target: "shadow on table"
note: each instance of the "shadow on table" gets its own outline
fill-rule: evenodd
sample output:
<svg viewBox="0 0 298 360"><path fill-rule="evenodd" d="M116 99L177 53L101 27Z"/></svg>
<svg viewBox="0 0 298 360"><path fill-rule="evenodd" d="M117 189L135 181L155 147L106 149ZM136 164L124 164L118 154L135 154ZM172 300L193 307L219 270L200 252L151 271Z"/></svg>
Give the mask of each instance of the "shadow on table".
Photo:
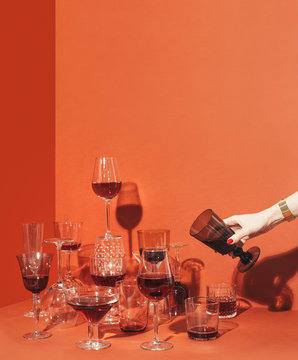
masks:
<svg viewBox="0 0 298 360"><path fill-rule="evenodd" d="M239 273L236 269L234 273L233 279L237 286L237 291L239 295L263 305L267 305L269 311L282 311L291 310L294 300L294 295L292 290L288 284L288 281L296 275L298 270L298 246L289 251L259 260L247 273Z"/></svg>

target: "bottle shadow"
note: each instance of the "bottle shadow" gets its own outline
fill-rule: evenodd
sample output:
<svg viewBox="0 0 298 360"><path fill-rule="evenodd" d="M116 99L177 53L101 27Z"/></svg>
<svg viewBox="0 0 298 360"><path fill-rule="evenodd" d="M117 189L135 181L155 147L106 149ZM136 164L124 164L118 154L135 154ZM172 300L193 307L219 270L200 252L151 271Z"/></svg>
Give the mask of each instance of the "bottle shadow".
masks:
<svg viewBox="0 0 298 360"><path fill-rule="evenodd" d="M294 300L294 293L287 283L292 278L296 275L298 268L298 247L297 247L289 251L276 255L264 258L263 260L258 262L246 273L240 273L235 269L233 276L233 281L236 282L238 295L263 305L267 305L270 311L282 311L291 310Z"/></svg>

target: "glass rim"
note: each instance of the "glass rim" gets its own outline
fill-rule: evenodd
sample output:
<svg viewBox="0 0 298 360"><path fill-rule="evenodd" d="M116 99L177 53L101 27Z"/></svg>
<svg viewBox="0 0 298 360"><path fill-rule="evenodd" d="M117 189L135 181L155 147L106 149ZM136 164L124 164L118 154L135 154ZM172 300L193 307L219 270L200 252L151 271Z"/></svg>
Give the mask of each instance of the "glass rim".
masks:
<svg viewBox="0 0 298 360"><path fill-rule="evenodd" d="M215 305L215 304L219 304L219 300L218 302L215 298L206 296L192 296L194 297L190 297L186 299L185 298L185 303L190 304L190 303L194 303L198 305L202 304L198 301L202 300L207 303L207 300L209 304L211 303Z"/></svg>
<svg viewBox="0 0 298 360"><path fill-rule="evenodd" d="M161 233L169 233L170 231L170 229L140 229L136 231L138 232L137 233L141 234L148 233L154 233L152 234Z"/></svg>
<svg viewBox="0 0 298 360"><path fill-rule="evenodd" d="M235 283L231 283L227 281L222 281L224 282L216 282L208 284L207 284L206 288L219 288L223 289L230 288L236 288L236 284Z"/></svg>

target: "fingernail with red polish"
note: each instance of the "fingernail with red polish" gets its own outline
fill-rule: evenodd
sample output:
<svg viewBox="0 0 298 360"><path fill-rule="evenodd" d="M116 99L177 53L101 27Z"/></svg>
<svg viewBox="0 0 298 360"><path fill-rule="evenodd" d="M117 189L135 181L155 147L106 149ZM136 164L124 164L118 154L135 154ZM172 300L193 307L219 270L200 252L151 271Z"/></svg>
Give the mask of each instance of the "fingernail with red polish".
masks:
<svg viewBox="0 0 298 360"><path fill-rule="evenodd" d="M232 239L228 239L227 242L228 244L232 244L233 242L233 240Z"/></svg>

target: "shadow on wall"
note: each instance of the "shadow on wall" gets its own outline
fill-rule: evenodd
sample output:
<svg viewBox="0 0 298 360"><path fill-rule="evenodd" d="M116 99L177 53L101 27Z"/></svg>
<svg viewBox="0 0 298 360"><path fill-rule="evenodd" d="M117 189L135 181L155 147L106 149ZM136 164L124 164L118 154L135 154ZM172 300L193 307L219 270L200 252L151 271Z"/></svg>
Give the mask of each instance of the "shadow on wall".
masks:
<svg viewBox="0 0 298 360"><path fill-rule="evenodd" d="M274 311L282 311L289 310L292 308L294 300L294 296L293 292L287 283L292 278L296 275L298 268L298 246L290 251L277 255L265 258L254 265L254 267L247 272L242 274L235 270L233 276L233 281L237 284L237 294L260 304L267 305L269 310Z"/></svg>
<svg viewBox="0 0 298 360"><path fill-rule="evenodd" d="M116 217L118 222L122 227L128 231L128 240L129 254L129 258L132 258L133 239L132 238L132 230L138 225L142 218L143 212L137 184L133 182L123 182L121 188L117 198Z"/></svg>

